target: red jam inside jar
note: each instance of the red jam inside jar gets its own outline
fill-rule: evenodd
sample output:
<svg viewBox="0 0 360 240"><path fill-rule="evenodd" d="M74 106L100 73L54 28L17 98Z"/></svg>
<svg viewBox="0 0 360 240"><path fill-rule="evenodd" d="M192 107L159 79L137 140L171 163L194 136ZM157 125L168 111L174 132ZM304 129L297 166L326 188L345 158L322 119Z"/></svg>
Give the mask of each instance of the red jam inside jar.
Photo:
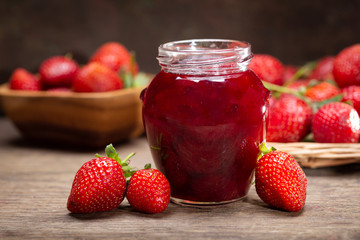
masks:
<svg viewBox="0 0 360 240"><path fill-rule="evenodd" d="M160 46L158 59L162 69L143 92L141 98L143 102L143 119L146 133L153 158L157 168L164 173L170 182L172 201L182 204L210 205L231 202L244 197L248 192L259 152L259 146L265 139L265 124L267 116L267 101L269 93L257 76L247 68L252 56L249 44L244 42L228 40L205 39L180 41L167 43Z"/></svg>

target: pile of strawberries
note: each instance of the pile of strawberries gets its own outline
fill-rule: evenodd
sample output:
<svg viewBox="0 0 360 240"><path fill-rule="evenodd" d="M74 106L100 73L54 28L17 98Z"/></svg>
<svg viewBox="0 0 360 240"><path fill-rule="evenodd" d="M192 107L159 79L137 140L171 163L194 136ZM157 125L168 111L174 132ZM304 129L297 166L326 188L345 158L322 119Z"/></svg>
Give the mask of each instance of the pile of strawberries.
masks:
<svg viewBox="0 0 360 240"><path fill-rule="evenodd" d="M168 181L164 175L159 171L153 168L148 164L141 170L135 171L134 168L129 166L129 160L135 153L131 154L123 160L120 159L118 154L111 143L105 148L106 157L98 155L93 159L83 164L77 172L73 181L71 192L68 198L67 207L70 212L75 213L87 213L109 211L118 207L126 196L131 206L137 211L153 214L163 212L169 204L170 200L170 186Z"/></svg>
<svg viewBox="0 0 360 240"><path fill-rule="evenodd" d="M42 90L47 91L55 91L94 92L100 92L111 91L135 86L143 81L144 75L138 73L138 65L133 55L123 45L118 42L107 42L100 46L93 54L86 65L81 66L73 59L69 56L53 56L43 61L39 66L38 73L34 74L23 68L18 68L14 70L9 80L9 85L11 89L16 90L38 91Z"/></svg>
<svg viewBox="0 0 360 240"><path fill-rule="evenodd" d="M335 56L326 56L315 62L309 63L301 67L286 66L273 56L265 54L255 54L253 59L249 67L262 79L265 86L272 91L272 96L269 102L269 117L267 135L267 141L274 142L295 142L308 140L323 143L358 143L360 136L360 122L359 118L360 110L360 44L355 44L344 49Z"/></svg>

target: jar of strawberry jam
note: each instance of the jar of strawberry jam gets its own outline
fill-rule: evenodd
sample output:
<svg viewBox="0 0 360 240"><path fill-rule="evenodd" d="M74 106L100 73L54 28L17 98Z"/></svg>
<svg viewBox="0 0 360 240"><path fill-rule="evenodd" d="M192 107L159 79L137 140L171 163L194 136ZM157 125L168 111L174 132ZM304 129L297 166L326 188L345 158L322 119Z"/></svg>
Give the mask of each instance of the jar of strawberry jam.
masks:
<svg viewBox="0 0 360 240"><path fill-rule="evenodd" d="M160 46L158 59L161 69L149 85L142 93L141 98L143 102L143 121L148 141L154 161L158 169L164 173L171 185L171 196L173 201L180 204L211 205L226 203L240 199L246 195L250 186L259 151L259 146L265 138L265 125L267 113L267 101L269 93L257 76L247 67L252 57L250 44L241 41L210 39L196 39L165 43Z"/></svg>

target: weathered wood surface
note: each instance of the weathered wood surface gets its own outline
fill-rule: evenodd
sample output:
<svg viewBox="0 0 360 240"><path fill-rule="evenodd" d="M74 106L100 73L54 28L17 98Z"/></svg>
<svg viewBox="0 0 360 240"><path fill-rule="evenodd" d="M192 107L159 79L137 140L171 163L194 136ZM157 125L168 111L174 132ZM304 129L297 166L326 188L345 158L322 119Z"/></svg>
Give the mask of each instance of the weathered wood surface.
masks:
<svg viewBox="0 0 360 240"><path fill-rule="evenodd" d="M305 208L299 213L290 213L271 209L260 201L253 187L247 198L241 201L226 205L204 209L185 207L171 204L165 212L155 215L151 215L134 212L125 200L120 208L110 212L85 215L73 215L66 210L66 202L74 175L82 163L91 159L96 152L103 153L103 149L86 151L50 146L42 146L22 140L17 131L7 119L0 117L0 239L332 239L360 239L360 164L329 168L313 169L305 169L308 177L308 196ZM133 164L140 168L147 162L151 162L151 156L144 137L124 143L115 145L122 157L133 151L137 153L134 157Z"/></svg>

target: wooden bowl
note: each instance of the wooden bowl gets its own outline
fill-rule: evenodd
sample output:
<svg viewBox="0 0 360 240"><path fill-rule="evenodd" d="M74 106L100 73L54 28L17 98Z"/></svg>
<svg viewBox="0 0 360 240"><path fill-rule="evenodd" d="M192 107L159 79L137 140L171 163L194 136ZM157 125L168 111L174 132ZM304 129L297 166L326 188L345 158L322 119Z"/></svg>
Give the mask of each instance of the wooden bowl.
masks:
<svg viewBox="0 0 360 240"><path fill-rule="evenodd" d="M4 113L9 117L25 138L59 144L93 147L104 147L110 143L114 143L137 137L144 132L141 114L141 101L139 97L142 89L138 88L123 89L109 92L94 93L57 92L35 91L19 91L9 89L8 84L0 85L0 100Z"/></svg>

